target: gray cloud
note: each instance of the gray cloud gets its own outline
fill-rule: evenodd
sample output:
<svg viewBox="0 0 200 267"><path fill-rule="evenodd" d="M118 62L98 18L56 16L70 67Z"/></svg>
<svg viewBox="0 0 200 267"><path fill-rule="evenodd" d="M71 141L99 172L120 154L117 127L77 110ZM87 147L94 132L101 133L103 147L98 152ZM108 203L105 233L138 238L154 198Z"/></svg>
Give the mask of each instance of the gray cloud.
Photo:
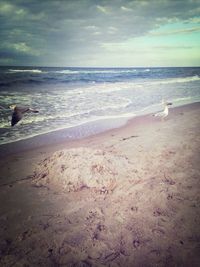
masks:
<svg viewBox="0 0 200 267"><path fill-rule="evenodd" d="M6 59L16 64L23 65L31 64L30 59L34 64L43 65L50 64L57 65L61 64L70 65L77 64L81 59L83 64L91 58L91 62L95 60L95 54L100 55L104 53L103 43L121 42L133 37L142 36L154 30L164 23L171 21L185 21L194 20L198 17L200 2L191 0L186 1L172 0L151 0L147 1L139 0L118 0L114 1L108 0L74 0L60 1L52 0L47 1L31 0L8 0L4 1L0 0L0 24L1 26L0 35L2 42L0 46L1 63L6 61Z"/></svg>
<svg viewBox="0 0 200 267"><path fill-rule="evenodd" d="M190 28L177 30L174 30L162 32L151 33L151 35L158 36L174 35L181 34L186 34L194 32L200 32L200 27L194 27Z"/></svg>

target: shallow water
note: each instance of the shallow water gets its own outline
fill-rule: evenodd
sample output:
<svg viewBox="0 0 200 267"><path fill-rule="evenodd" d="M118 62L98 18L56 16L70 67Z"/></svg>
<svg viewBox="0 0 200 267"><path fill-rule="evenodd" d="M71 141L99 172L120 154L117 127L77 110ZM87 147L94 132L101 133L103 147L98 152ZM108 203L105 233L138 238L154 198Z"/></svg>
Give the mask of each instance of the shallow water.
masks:
<svg viewBox="0 0 200 267"><path fill-rule="evenodd" d="M164 99L172 102L176 106L196 102L200 100L200 68L92 68L50 68L28 67L2 67L0 70L0 105L6 109L0 109L0 144L8 143L64 128L68 128L89 122L111 118L128 118L147 113L155 112L162 109L161 101ZM29 106L39 110L38 114L32 113L26 114L23 119L15 127L10 127L11 111L8 107L12 104L16 104L20 106Z"/></svg>

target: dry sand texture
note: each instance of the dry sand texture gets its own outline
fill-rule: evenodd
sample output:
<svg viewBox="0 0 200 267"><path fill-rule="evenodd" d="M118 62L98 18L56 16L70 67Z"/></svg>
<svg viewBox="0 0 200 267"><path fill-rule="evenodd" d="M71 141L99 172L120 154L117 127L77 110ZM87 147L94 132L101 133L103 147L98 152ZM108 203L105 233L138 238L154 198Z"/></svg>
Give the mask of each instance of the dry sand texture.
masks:
<svg viewBox="0 0 200 267"><path fill-rule="evenodd" d="M72 148L68 147L45 156L38 151L34 151L34 164L21 168L26 161L28 153L23 154L18 160L18 171L13 167L16 162L16 157L12 157L6 167L4 166L1 182L0 245L0 265L5 266L120 266L200 266L200 159L199 155L200 143L199 130L200 106L197 104L172 110L165 121L149 116L142 117L132 121L122 128L85 139ZM13 177L6 186L6 173ZM28 179L11 183L21 177ZM19 165L23 174L19 178Z"/></svg>

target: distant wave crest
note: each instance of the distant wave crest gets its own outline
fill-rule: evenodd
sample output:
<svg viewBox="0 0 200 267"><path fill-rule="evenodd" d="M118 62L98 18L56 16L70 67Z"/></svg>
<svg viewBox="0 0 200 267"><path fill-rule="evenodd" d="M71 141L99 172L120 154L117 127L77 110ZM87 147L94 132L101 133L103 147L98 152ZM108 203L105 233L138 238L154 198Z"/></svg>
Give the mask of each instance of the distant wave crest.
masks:
<svg viewBox="0 0 200 267"><path fill-rule="evenodd" d="M41 73L44 71L37 69L9 69L9 72L13 73L12 72L14 73L21 72L19 73L24 72L28 72L37 73Z"/></svg>
<svg viewBox="0 0 200 267"><path fill-rule="evenodd" d="M155 83L165 84L176 83L184 83L188 82L199 81L200 79L200 77L197 75L193 76L185 77L173 78L167 79L155 81Z"/></svg>
<svg viewBox="0 0 200 267"><path fill-rule="evenodd" d="M53 72L56 72L54 73L63 74L76 74L77 73L78 75L79 71L73 70L58 70Z"/></svg>
<svg viewBox="0 0 200 267"><path fill-rule="evenodd" d="M59 70L55 71L55 73L66 74L112 74L129 73L144 72L148 72L151 70L149 69L103 69L85 70L82 69L78 70L62 69L64 70Z"/></svg>

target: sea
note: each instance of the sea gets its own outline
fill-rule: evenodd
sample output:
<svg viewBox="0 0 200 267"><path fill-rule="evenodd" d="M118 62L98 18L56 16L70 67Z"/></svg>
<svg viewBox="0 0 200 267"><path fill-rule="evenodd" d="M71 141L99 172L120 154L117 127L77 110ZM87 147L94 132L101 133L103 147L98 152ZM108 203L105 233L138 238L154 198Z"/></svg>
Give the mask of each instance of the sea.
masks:
<svg viewBox="0 0 200 267"><path fill-rule="evenodd" d="M86 68L64 67L0 67L0 145L5 144L56 131L62 129L79 129L80 125L84 125L83 129L87 129L87 125L95 125L99 123L107 126L103 127L97 127L99 131L115 127L115 121L119 121L125 123L128 119L145 114L150 114L162 110L162 99L172 102L174 107L196 102L200 102L200 67L142 68ZM10 125L12 110L8 107L13 104L22 107L30 107L39 111L39 113L27 113L20 122L13 127ZM79 137L90 134L90 131L86 130Z"/></svg>

